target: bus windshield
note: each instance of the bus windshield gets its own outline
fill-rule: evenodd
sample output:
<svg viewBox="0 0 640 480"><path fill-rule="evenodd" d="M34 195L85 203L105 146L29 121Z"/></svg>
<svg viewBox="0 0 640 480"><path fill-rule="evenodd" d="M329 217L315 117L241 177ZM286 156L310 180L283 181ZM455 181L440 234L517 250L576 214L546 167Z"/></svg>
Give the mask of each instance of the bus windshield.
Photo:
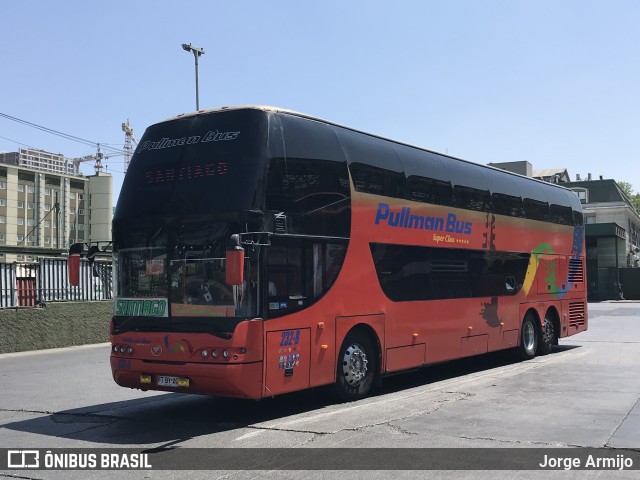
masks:
<svg viewBox="0 0 640 480"><path fill-rule="evenodd" d="M226 285L225 250L234 225L227 222L192 222L173 227L143 229L128 231L125 239L115 252L118 276L116 294L118 298L137 299L151 298L168 300L167 315L173 319L202 317L215 322L216 317L247 319L258 315L258 275L257 260L245 262L245 282L241 285ZM116 316L140 316L140 312L118 311L116 301Z"/></svg>

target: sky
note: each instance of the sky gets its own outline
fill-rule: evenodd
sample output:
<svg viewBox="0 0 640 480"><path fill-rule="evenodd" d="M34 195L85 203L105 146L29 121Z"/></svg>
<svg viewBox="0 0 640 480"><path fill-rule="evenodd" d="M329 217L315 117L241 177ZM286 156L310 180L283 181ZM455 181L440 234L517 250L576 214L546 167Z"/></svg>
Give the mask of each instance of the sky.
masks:
<svg viewBox="0 0 640 480"><path fill-rule="evenodd" d="M631 183L635 192L640 191L640 1L509 0L321 1L123 1L34 1L2 2L0 36L0 113L104 145L103 151L122 148L125 139L120 125L128 119L138 139L148 126L175 115L195 110L195 71L193 55L181 49L184 42L206 50L199 62L200 109L247 104L271 105L291 109L385 137L484 164L527 160L536 169L567 168L571 177L592 175ZM24 145L75 158L96 153L96 147L56 136L0 116L0 151L16 151ZM124 176L124 158L116 155L103 161L114 178L114 207ZM83 173L93 174L92 163L83 163Z"/></svg>

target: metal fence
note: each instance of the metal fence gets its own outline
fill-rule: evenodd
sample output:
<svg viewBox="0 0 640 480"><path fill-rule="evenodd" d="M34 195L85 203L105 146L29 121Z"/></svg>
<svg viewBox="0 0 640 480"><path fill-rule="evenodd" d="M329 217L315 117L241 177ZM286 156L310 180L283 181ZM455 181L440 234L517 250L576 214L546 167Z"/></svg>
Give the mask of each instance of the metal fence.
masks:
<svg viewBox="0 0 640 480"><path fill-rule="evenodd" d="M91 265L87 260L82 260L80 266L80 281L77 287L69 285L67 269L67 259L46 258L34 263L22 263L0 264L0 308L26 307L39 305L56 301L84 301L107 300L112 298L112 268L110 262L96 261Z"/></svg>
<svg viewBox="0 0 640 480"><path fill-rule="evenodd" d="M8 264L0 263L0 308L17 306L17 292L16 271L15 264Z"/></svg>

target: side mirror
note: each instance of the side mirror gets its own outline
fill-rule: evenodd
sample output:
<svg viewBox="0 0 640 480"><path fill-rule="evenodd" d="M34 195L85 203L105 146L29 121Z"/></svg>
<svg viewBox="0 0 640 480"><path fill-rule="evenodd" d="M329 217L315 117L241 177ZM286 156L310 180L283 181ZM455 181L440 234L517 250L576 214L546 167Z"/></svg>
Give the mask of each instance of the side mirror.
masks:
<svg viewBox="0 0 640 480"><path fill-rule="evenodd" d="M241 285L244 281L244 250L240 245L240 237L238 233L231 236L231 243L230 247L226 252L226 283L229 285Z"/></svg>
<svg viewBox="0 0 640 480"><path fill-rule="evenodd" d="M99 251L99 247L97 246L90 246L88 250L86 255L87 261L88 259L91 264L94 262L96 253L100 252Z"/></svg>
<svg viewBox="0 0 640 480"><path fill-rule="evenodd" d="M69 249L69 255L77 254L79 255L82 253L83 249L83 244L81 243L75 243L71 245Z"/></svg>

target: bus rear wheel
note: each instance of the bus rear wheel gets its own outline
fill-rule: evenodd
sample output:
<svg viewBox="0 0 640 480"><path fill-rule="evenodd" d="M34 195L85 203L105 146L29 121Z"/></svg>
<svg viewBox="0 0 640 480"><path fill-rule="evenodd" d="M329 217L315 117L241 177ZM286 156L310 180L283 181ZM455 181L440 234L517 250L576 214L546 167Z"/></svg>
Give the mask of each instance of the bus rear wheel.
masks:
<svg viewBox="0 0 640 480"><path fill-rule="evenodd" d="M555 326L553 321L547 314L544 319L544 323L541 334L539 349L541 355L545 355L550 353L555 343Z"/></svg>
<svg viewBox="0 0 640 480"><path fill-rule="evenodd" d="M375 348L369 335L359 330L352 330L346 337L339 352L336 379L334 390L337 397L343 401L352 401L365 397L371 390L377 370L377 357Z"/></svg>
<svg viewBox="0 0 640 480"><path fill-rule="evenodd" d="M538 349L539 338L538 334L538 330L536 326L536 320L532 314L527 314L523 321L520 336L520 343L518 350L519 357L524 360L528 360L535 357Z"/></svg>

